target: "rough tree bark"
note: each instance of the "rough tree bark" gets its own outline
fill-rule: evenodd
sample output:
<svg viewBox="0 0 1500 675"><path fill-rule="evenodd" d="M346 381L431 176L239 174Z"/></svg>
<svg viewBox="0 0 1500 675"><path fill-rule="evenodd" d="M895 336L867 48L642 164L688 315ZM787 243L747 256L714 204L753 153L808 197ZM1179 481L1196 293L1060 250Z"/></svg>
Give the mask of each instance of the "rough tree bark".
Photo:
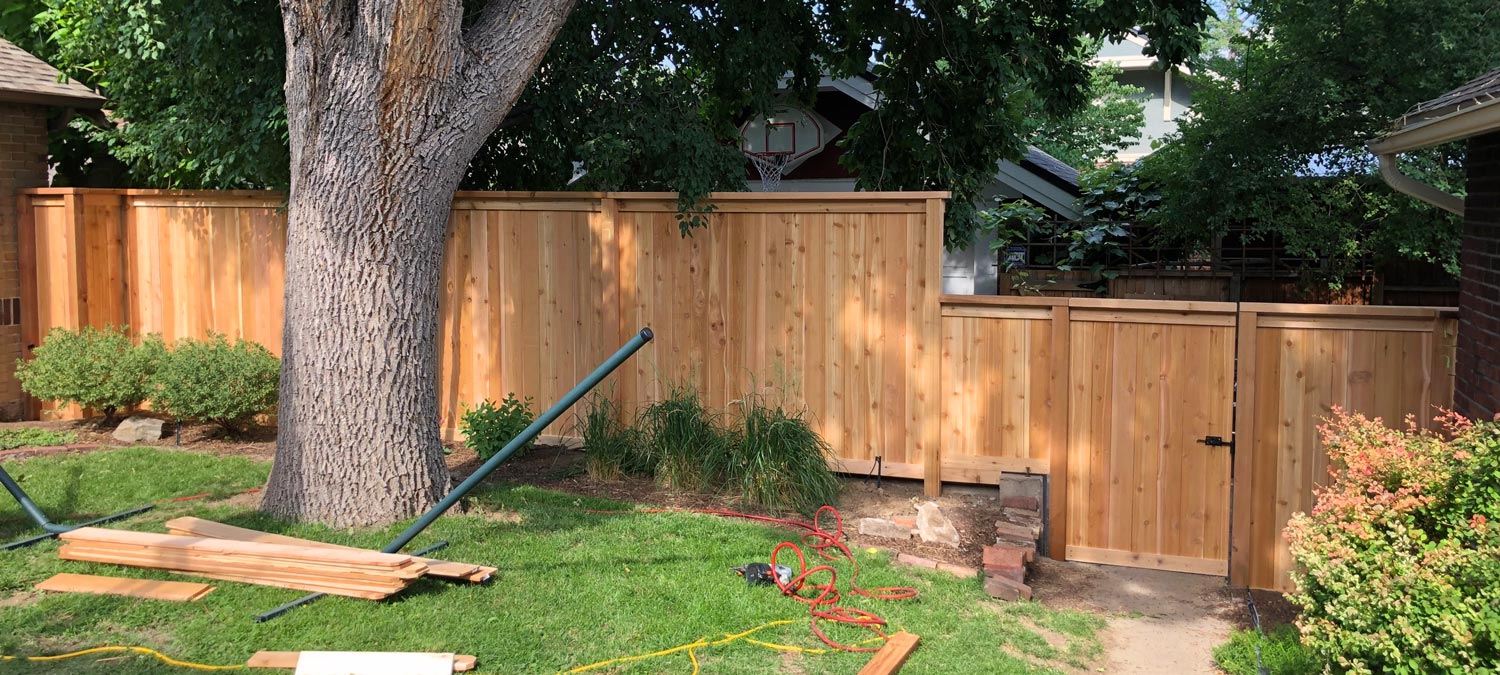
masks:
<svg viewBox="0 0 1500 675"><path fill-rule="evenodd" d="M286 89L291 158L285 306L278 445L262 509L274 515L344 527L383 524L414 515L436 503L450 487L438 433L436 386L436 340L441 258L452 198L470 161L513 104L571 10L574 0L493 0L465 23L462 0L281 0L287 47Z"/></svg>

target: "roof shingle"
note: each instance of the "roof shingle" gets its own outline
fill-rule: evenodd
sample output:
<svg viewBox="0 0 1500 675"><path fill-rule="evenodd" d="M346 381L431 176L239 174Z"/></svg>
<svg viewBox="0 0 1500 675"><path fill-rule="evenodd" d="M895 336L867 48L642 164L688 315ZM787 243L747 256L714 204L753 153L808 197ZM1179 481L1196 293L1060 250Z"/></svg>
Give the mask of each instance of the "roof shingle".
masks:
<svg viewBox="0 0 1500 675"><path fill-rule="evenodd" d="M1448 115L1463 109L1475 106L1500 97L1500 68L1496 68L1436 98L1415 105L1396 121L1396 128L1404 128L1425 121Z"/></svg>
<svg viewBox="0 0 1500 675"><path fill-rule="evenodd" d="M0 39L0 102L26 103L61 106L99 108L105 99L72 79L60 78L59 71L36 57L4 39Z"/></svg>

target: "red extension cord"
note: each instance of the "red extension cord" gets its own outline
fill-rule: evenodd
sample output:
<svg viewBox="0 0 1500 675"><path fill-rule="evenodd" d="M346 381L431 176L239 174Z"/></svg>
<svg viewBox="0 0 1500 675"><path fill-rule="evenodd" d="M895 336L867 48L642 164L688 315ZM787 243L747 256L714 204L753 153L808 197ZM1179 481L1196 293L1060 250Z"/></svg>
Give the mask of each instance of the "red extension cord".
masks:
<svg viewBox="0 0 1500 675"><path fill-rule="evenodd" d="M860 626L882 637L889 637L882 629L888 623L882 618L867 611L838 605L844 594L837 589L838 571L827 563L808 568L806 555L798 544L789 541L776 545L771 554L772 576L782 593L808 605L813 633L826 644L836 649L855 652L876 652L878 648L842 644L830 639L820 628L821 621ZM811 523L723 510L699 509L653 509L633 511L587 511L596 514L611 514L689 512L766 522L802 529L801 543L829 561L846 560L853 568L849 575L847 594L882 600L910 599L917 596L918 590L907 587L887 587L864 589L856 584L860 568L856 559L844 542L842 515L833 507L825 504L816 511ZM783 585L775 571L779 554L788 549L797 557L797 562L792 579ZM830 532L822 527L827 515L832 517L834 529ZM805 588L816 593L810 597L801 593ZM814 575L821 575L825 580L813 581Z"/></svg>

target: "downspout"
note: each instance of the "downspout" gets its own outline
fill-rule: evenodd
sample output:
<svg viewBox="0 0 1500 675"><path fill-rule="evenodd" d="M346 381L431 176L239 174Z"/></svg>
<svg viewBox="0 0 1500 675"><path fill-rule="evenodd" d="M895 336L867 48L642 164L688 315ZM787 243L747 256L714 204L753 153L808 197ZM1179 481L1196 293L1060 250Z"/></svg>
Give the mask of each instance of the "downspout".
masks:
<svg viewBox="0 0 1500 675"><path fill-rule="evenodd" d="M1385 154L1377 154L1380 175L1385 182L1397 191L1454 214L1460 217L1464 216L1464 199L1436 188L1402 173L1398 165L1395 152Z"/></svg>

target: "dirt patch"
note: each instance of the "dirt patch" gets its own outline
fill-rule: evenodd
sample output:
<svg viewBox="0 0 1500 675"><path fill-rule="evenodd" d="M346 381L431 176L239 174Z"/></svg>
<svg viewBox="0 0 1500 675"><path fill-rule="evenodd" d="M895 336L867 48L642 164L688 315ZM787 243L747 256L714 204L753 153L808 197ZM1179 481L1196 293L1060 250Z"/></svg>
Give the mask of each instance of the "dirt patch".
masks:
<svg viewBox="0 0 1500 675"><path fill-rule="evenodd" d="M1212 661L1212 649L1225 641L1237 624L1234 618L1243 606L1243 591L1230 591L1221 577L1037 559L1031 580L1036 600L1051 607L1075 609L1108 615L1108 627L1102 636L1105 652L1106 672L1126 674L1171 673L1212 675L1220 672Z"/></svg>
<svg viewBox="0 0 1500 675"><path fill-rule="evenodd" d="M77 442L70 446L18 448L0 453L0 459L8 461L33 457L110 448L145 446L160 447L225 456L240 456L267 461L274 457L276 429L268 426L253 426L238 434L230 435L213 425L183 425L179 440L176 424L168 419L164 427L165 438L152 442L127 444L118 442L111 435L114 426L101 426L102 417L86 420L61 420L0 423L0 428L21 428L32 427L76 434Z"/></svg>
<svg viewBox="0 0 1500 675"><path fill-rule="evenodd" d="M0 608L4 608L19 607L29 605L37 601L42 595L32 591L19 591L0 598Z"/></svg>

